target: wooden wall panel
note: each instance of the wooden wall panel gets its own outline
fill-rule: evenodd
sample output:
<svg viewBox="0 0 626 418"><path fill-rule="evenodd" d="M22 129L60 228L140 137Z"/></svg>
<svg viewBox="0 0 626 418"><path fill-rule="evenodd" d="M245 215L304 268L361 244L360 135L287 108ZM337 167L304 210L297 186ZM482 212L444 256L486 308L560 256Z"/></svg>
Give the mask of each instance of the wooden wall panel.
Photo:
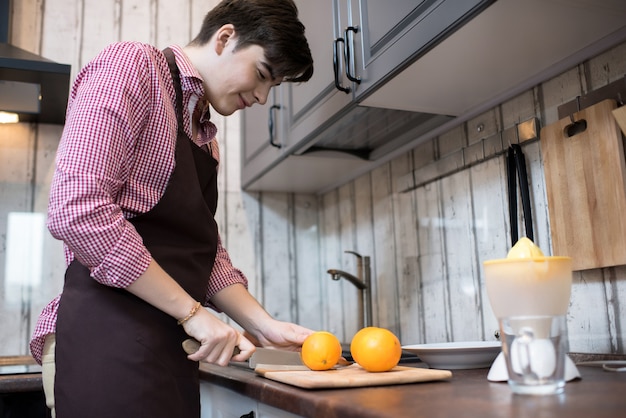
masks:
<svg viewBox="0 0 626 418"><path fill-rule="evenodd" d="M608 317L604 275L602 269L588 270L584 274L579 272L574 274L574 282L570 304L568 311L568 326L570 347L570 351L610 352L609 340L605 337L601 337L601 333L606 333L608 329L596 329L595 324L608 324Z"/></svg>
<svg viewBox="0 0 626 418"><path fill-rule="evenodd" d="M508 202L506 192L506 165L503 157L499 157L488 160L484 163L471 168L472 192L472 203L474 210L474 226L475 252L478 256L474 260L477 268L476 277L480 278L479 288L477 292L478 303L481 308L482 324L482 332L478 339L483 340L492 340L494 331L498 329L498 324L491 308L484 284L484 271L482 263L486 260L506 257L510 244L510 237L508 231Z"/></svg>
<svg viewBox="0 0 626 418"><path fill-rule="evenodd" d="M421 276L419 267L418 226L415 193L399 193L394 188L392 196L395 246L396 250L395 259L398 288L399 333L408 345L413 341L424 341L424 329L423 312L420 289L421 283ZM391 162L391 178L398 178L413 170L412 157L410 153Z"/></svg>
<svg viewBox="0 0 626 418"><path fill-rule="evenodd" d="M340 202L338 206L340 247L347 251L353 251L357 252L355 216L354 183L349 183L338 189L338 197ZM343 320L342 335L344 336L343 341L348 341L360 328L362 318L359 314L358 310L360 294L358 289L348 281L342 278L338 281L331 281L329 285L341 295L342 299L341 305ZM339 254L341 261L337 268L357 277L357 259L354 255L343 252ZM332 279L329 274L325 280Z"/></svg>
<svg viewBox="0 0 626 418"><path fill-rule="evenodd" d="M551 254L551 241L549 225L549 218L545 185L545 178L544 176L539 141L523 146L527 166L533 221L533 227L536 244L547 252ZM520 222L520 236L524 235L523 232L523 223ZM518 208L518 215L522 215L522 209L520 205ZM521 205L521 198L517 201Z"/></svg>
<svg viewBox="0 0 626 418"><path fill-rule="evenodd" d="M387 328L395 333L399 333L398 290L398 282L396 274L394 229L393 218L394 210L391 197L392 191L390 172L390 168L388 164L374 170L371 174L372 194L372 207L374 254L372 261L376 266L376 275L372 278L373 296L377 309L377 326Z"/></svg>
<svg viewBox="0 0 626 418"><path fill-rule="evenodd" d="M200 30L202 22L207 12L217 5L221 0L190 0L190 8L191 30L191 38L195 37L195 36Z"/></svg>
<svg viewBox="0 0 626 418"><path fill-rule="evenodd" d="M473 212L472 207L470 175L468 170L464 170L441 180L443 205L445 260L447 266L444 280L448 288L447 293L449 298L446 302L449 312L451 324L451 339L458 341L471 341L480 340L482 336L481 304L480 306L478 275L476 270Z"/></svg>
<svg viewBox="0 0 626 418"><path fill-rule="evenodd" d="M376 243L375 226L378 221L375 218L373 203L373 174L367 174L358 178L354 182L354 189L355 243L354 248L341 248L340 250L353 250L365 257L370 257L372 308L372 321L375 326L381 326L379 311L380 305L386 303L379 299L377 293L377 280L378 274L377 268L383 268L376 263L376 249L381 245ZM346 336L351 339L351 335Z"/></svg>
<svg viewBox="0 0 626 418"><path fill-rule="evenodd" d="M130 41L138 41L152 44L156 44L156 35L157 31L156 24L156 17L157 7L156 0L123 0L119 6L121 9L119 16L119 40Z"/></svg>
<svg viewBox="0 0 626 418"><path fill-rule="evenodd" d="M258 194L251 194L245 193L240 195L242 207L242 216L237 219L242 224L234 223L235 227L226 229L223 236L226 241L225 246L231 256L234 265L241 269L248 279L250 293L262 302L261 265L260 261L262 256L261 235L260 209L261 202Z"/></svg>
<svg viewBox="0 0 626 418"><path fill-rule="evenodd" d="M225 119L219 115L211 116L218 129L217 137L220 147L220 162L218 176L218 186L219 194L216 218L224 247L228 249L229 254L234 265L241 270L248 280L248 288L250 293L258 297L262 297L259 280L261 263L256 262L261 259L260 232L260 202L258 193L241 193L239 165L228 163L232 161L238 161L240 153L239 129L239 118L237 114Z"/></svg>
<svg viewBox="0 0 626 418"><path fill-rule="evenodd" d="M43 0L37 1L13 1L12 5L13 9L12 31L9 39L12 44L28 51L39 53L41 48L41 36L43 17Z"/></svg>
<svg viewBox="0 0 626 418"><path fill-rule="evenodd" d="M290 261L293 266L296 282L296 299L294 308L297 312L293 320L302 325L314 330L321 330L323 326L323 312L326 301L322 297L322 284L330 282L330 277L320 263L319 233L318 226L318 201L315 195L295 195L293 200L295 214L294 227L295 252Z"/></svg>
<svg viewBox="0 0 626 418"><path fill-rule="evenodd" d="M620 266L612 269L611 285L613 290L611 301L612 315L610 316L611 320L609 327L610 332L611 352L623 353L626 352L626 319L626 302L626 284L624 283L626 276L626 266Z"/></svg>
<svg viewBox="0 0 626 418"><path fill-rule="evenodd" d="M95 57L101 50L111 43L119 40L120 26L120 5L117 1L113 4L99 0L82 0L82 18L79 22L80 38L80 58L79 65L82 67Z"/></svg>
<svg viewBox="0 0 626 418"><path fill-rule="evenodd" d="M289 266L291 243L290 236L290 213L289 198L288 194L270 193L265 193L261 200L263 209L260 220L263 239L262 257L259 261L262 266L261 284L263 297L262 298L265 307L269 313L278 319L291 321L292 289Z"/></svg>
<svg viewBox="0 0 626 418"><path fill-rule="evenodd" d="M623 335L623 327L621 319L626 317L625 315L620 316L620 292L623 297L624 291L621 292L617 282L617 275L621 270L622 274L625 270L624 265L616 268L606 269L604 272L604 285L607 304L607 317L609 326L608 333L610 338L606 338L609 345L609 351L613 352L624 348L620 341L620 335ZM623 315L623 307L621 312Z"/></svg>
<svg viewBox="0 0 626 418"><path fill-rule="evenodd" d="M79 68L80 44L80 24L82 17L82 2L70 0L45 0L43 19L43 27L40 40L41 48L41 54L48 59L72 66L72 79L76 75Z"/></svg>
<svg viewBox="0 0 626 418"><path fill-rule="evenodd" d="M449 298L445 278L447 272L445 260L445 253L443 233L445 220L442 213L440 182L437 181L416 189L417 211L419 218L419 247L420 251L419 258L421 269L422 284L421 293L424 309L424 342L442 342L451 340L451 327L448 303Z"/></svg>
<svg viewBox="0 0 626 418"><path fill-rule="evenodd" d="M190 27L191 25L190 0L183 1L157 0L156 23L156 38L154 42L158 48L164 48L171 44L177 44L183 46L189 42L194 34L191 33ZM197 20L201 20L203 16L194 16L193 18Z"/></svg>
<svg viewBox="0 0 626 418"><path fill-rule="evenodd" d="M626 46L626 42L603 53L586 63L586 73L588 76L584 79L587 81L589 90L594 90L607 84L624 78L626 71Z"/></svg>
<svg viewBox="0 0 626 418"><path fill-rule="evenodd" d="M328 269L341 269L343 256L340 243L338 194L337 190L324 195L321 201L322 205L320 209L320 240L324 242L320 249L322 272ZM337 290L340 283L335 282L331 282L330 275L326 280L322 280L322 300L324 300L322 325L324 329L337 335L341 342L345 341L343 309L343 302L341 293Z"/></svg>

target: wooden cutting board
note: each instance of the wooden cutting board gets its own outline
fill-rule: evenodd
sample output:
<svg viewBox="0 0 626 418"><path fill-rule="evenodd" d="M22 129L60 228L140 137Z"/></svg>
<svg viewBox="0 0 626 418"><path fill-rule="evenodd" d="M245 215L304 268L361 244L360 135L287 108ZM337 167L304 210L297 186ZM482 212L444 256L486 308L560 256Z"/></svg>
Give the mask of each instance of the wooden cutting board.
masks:
<svg viewBox="0 0 626 418"><path fill-rule="evenodd" d="M569 117L541 129L540 141L544 167L553 250L553 255L572 256L573 270L581 270L626 264L626 170L622 136L611 111L617 108L615 100L607 100L573 114L575 121L586 120L587 129L569 137L568 130L572 123Z"/></svg>
<svg viewBox="0 0 626 418"><path fill-rule="evenodd" d="M387 372L372 373L365 370L356 363L350 366L324 371L298 370L287 371L268 369L257 367L255 372L269 379L307 389L340 388L375 386L403 384L450 379L452 375L450 371L444 370L417 368L398 366Z"/></svg>
<svg viewBox="0 0 626 418"><path fill-rule="evenodd" d="M613 115L621 129L623 134L626 135L626 106L622 106L622 107L616 109L612 111Z"/></svg>

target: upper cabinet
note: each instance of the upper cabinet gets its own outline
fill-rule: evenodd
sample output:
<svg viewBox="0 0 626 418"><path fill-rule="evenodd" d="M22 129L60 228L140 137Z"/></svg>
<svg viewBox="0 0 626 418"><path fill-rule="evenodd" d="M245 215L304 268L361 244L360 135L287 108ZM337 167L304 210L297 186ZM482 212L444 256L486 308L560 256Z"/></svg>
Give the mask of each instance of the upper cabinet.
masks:
<svg viewBox="0 0 626 418"><path fill-rule="evenodd" d="M253 181L272 164L281 160L288 146L287 123L284 109L286 105L284 98L285 87L282 85L271 89L266 105L262 106L256 105L246 109L241 117L242 123L242 184L247 184Z"/></svg>
<svg viewBox="0 0 626 418"><path fill-rule="evenodd" d="M497 0L491 5L397 74L381 87L359 102L362 106L381 107L455 116L457 124L475 116L545 81L626 40L626 0Z"/></svg>
<svg viewBox="0 0 626 418"><path fill-rule="evenodd" d="M342 65L342 60L334 60L335 55L343 56L343 45L336 45L342 50L333 55L333 43L340 31L340 25L333 0L296 0L300 18L305 26L308 41L314 60L314 74L308 82L288 85L290 107L286 109L290 127L290 136L295 140L291 143L292 149L316 129L323 129L325 123L338 115L353 99L353 93L346 93L335 88L333 69L334 65Z"/></svg>
<svg viewBox="0 0 626 418"><path fill-rule="evenodd" d="M352 152L367 159L374 159L385 152L378 149L389 142L401 130L406 132L429 121L430 128L448 119L443 115L415 115L410 112L357 108L359 102L491 3L494 0L385 0L329 0L314 2L302 0L297 2L315 60L315 74L310 82L290 86L289 129L291 151L298 153L327 149ZM354 130L356 125L370 124L378 120L394 124L394 129L366 133ZM325 137L324 132L332 126L333 138ZM367 143L362 140L368 135Z"/></svg>
<svg viewBox="0 0 626 418"><path fill-rule="evenodd" d="M345 12L339 11L347 15L349 22L342 23L343 32L339 34L345 39L346 49L347 77L357 83L355 87L356 99L360 100L382 83L394 76L491 4L495 0L389 0L385 1L373 0L353 0L345 2L350 9Z"/></svg>
<svg viewBox="0 0 626 418"><path fill-rule="evenodd" d="M244 113L244 136L243 187L250 190L322 192L343 183L460 124L609 48L626 40L626 3L622 0L570 0L565 7L563 0L316 0L296 0L314 58L315 70L311 81L300 84L283 83L277 96L274 110L247 109ZM269 145L269 114L275 114L274 127L282 148Z"/></svg>
<svg viewBox="0 0 626 418"><path fill-rule="evenodd" d="M426 131L448 120L449 116L420 114L401 110L359 107L358 102L494 0L428 0L424 1L404 0L369 1L347 0L296 0L300 17L305 26L315 65L314 76L306 83L295 84L285 83L281 88L280 99L272 104L277 112L267 110L265 115L257 109L246 109L243 118L244 134L243 187L249 189L269 187L276 190L291 190L284 183L294 184L293 176L282 177L282 170L274 171L280 175L257 181L290 155L328 155L328 150L346 153L334 157L350 161L331 161L330 166L343 166L345 170L363 166L394 148L394 144ZM277 151L269 142L268 127L272 116L286 123L286 131L272 134L280 137L281 148ZM333 179L342 174L333 169ZM322 162L313 159L312 165L316 167ZM353 161L354 156L362 161ZM319 185L310 185L315 190Z"/></svg>

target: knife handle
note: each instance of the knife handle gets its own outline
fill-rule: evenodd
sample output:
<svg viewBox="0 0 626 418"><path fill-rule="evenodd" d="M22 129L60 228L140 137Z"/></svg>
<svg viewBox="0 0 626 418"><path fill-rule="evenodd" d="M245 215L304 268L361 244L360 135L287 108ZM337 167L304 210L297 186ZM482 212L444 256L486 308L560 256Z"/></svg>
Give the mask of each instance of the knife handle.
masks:
<svg viewBox="0 0 626 418"><path fill-rule="evenodd" d="M195 339L191 338L183 341L182 346L184 351L189 355L196 353L199 349L201 344Z"/></svg>
<svg viewBox="0 0 626 418"><path fill-rule="evenodd" d="M183 350L189 355L196 353L200 348L201 345L200 342L193 338L189 338L189 339L184 340L182 344ZM238 354L240 353L240 349L236 346L233 351L233 356Z"/></svg>

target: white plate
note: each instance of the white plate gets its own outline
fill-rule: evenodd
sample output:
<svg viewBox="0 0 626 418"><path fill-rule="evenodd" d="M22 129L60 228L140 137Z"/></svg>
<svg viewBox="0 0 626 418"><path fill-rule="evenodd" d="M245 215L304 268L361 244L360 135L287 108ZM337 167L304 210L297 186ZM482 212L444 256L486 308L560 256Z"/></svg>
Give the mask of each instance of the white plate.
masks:
<svg viewBox="0 0 626 418"><path fill-rule="evenodd" d="M466 369L485 368L490 367L494 360L501 351L501 343L497 341L479 341L475 342L458 342L427 344L407 345L402 347L402 349L415 354L431 368L442 369Z"/></svg>

